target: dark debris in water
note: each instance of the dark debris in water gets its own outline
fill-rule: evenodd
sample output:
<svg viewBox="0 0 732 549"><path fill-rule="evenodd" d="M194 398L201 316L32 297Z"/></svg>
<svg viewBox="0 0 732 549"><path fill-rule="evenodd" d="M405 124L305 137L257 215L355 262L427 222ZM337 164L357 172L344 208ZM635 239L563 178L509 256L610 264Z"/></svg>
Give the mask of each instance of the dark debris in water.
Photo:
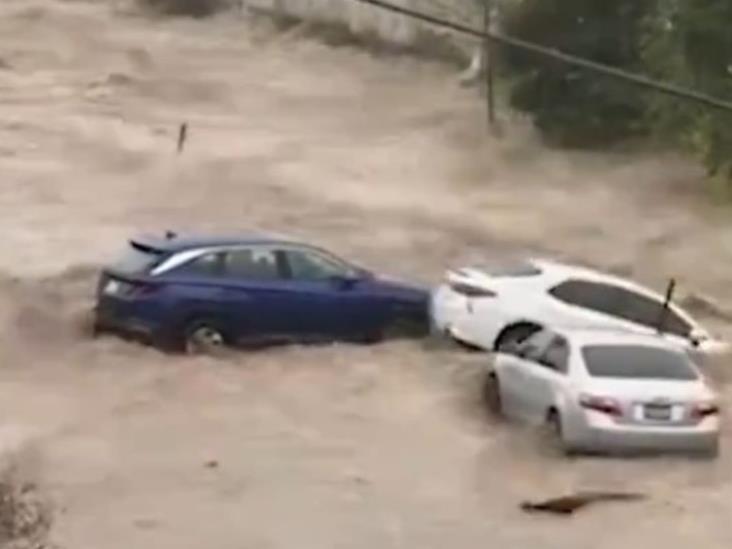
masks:
<svg viewBox="0 0 732 549"><path fill-rule="evenodd" d="M48 538L51 526L52 516L50 504L42 497L38 488L34 483L18 481L11 472L6 474L6 478L0 479L0 547L18 549L31 549L50 548Z"/></svg>
<svg viewBox="0 0 732 549"><path fill-rule="evenodd" d="M575 512L592 504L602 502L629 502L641 500L646 498L645 494L633 493L611 492L579 492L579 493L537 502L524 501L520 504L520 508L524 511L530 513L546 513L564 516L569 516L575 513Z"/></svg>

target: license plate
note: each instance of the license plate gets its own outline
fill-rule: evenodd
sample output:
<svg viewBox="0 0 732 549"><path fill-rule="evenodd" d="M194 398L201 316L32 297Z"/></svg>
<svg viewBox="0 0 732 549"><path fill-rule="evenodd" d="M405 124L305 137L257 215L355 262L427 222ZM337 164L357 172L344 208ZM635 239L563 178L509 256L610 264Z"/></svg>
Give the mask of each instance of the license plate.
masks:
<svg viewBox="0 0 732 549"><path fill-rule="evenodd" d="M108 295L115 295L119 293L121 289L121 285L118 281L114 280L109 280L105 286L103 292Z"/></svg>
<svg viewBox="0 0 732 549"><path fill-rule="evenodd" d="M668 405L646 405L644 408L644 415L645 419L649 420L658 421L670 421L672 414L672 407Z"/></svg>

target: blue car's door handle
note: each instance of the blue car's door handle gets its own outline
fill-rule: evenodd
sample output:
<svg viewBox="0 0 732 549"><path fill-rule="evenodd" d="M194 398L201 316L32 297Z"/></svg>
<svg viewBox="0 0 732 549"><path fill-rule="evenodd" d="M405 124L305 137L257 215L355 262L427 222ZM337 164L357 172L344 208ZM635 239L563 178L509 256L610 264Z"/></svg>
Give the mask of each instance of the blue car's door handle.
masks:
<svg viewBox="0 0 732 549"><path fill-rule="evenodd" d="M217 299L228 301L241 300L250 300L249 296L247 292L233 288L228 288L224 287L222 288L218 288L213 292L213 296Z"/></svg>

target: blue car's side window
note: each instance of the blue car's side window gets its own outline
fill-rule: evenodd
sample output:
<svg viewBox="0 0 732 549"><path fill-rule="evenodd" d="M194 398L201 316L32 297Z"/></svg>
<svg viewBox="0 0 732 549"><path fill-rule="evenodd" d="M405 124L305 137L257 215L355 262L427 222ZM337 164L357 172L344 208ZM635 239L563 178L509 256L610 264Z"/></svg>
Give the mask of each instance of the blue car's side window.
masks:
<svg viewBox="0 0 732 549"><path fill-rule="evenodd" d="M228 277L242 280L259 281L272 281L282 278L276 251L266 248L261 248L253 247L244 249L232 250L226 253L224 257L224 274Z"/></svg>
<svg viewBox="0 0 732 549"><path fill-rule="evenodd" d="M334 258L308 251L298 250L288 250L286 253L289 273L290 277L296 280L313 281L318 281L327 280L335 276L342 276L350 274L352 270L345 264Z"/></svg>
<svg viewBox="0 0 732 549"><path fill-rule="evenodd" d="M218 253L207 253L184 264L172 271L175 275L192 276L201 276L205 277L220 276L222 271L222 254Z"/></svg>

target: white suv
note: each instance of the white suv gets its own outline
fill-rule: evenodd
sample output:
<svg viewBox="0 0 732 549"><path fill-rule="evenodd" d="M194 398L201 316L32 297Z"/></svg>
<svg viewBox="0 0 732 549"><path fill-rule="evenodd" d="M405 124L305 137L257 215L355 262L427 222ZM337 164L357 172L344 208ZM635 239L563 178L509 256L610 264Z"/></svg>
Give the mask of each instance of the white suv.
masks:
<svg viewBox="0 0 732 549"><path fill-rule="evenodd" d="M602 273L591 269L563 264L549 260L529 259L517 263L494 266L472 266L448 271L444 282L433 291L431 308L433 325L438 330L463 343L486 350L496 350L509 343L519 341L543 327L584 328L605 328L643 334L658 334L660 325L664 337L702 354L716 354L728 351L727 343L717 340L686 312L673 303L664 308L665 297L626 279Z"/></svg>

